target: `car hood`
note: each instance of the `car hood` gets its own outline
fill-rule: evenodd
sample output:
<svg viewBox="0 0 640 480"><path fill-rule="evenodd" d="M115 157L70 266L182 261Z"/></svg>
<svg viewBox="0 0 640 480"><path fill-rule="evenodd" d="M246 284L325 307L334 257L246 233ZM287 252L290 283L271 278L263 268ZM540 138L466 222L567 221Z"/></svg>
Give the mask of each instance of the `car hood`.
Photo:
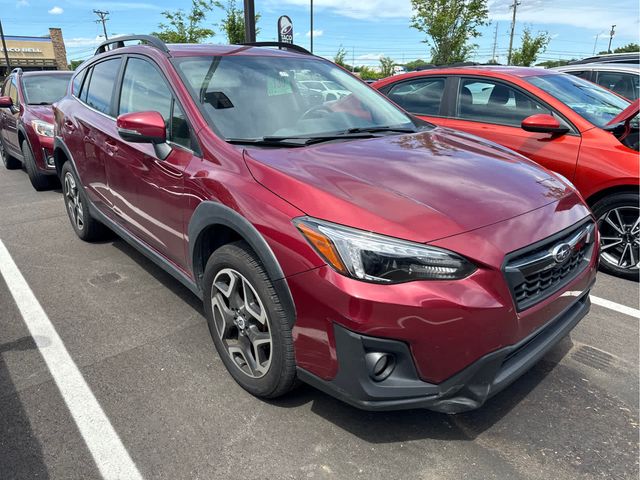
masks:
<svg viewBox="0 0 640 480"><path fill-rule="evenodd" d="M39 119L49 123L54 123L53 105L29 105L28 108L31 114L35 117Z"/></svg>
<svg viewBox="0 0 640 480"><path fill-rule="evenodd" d="M628 107L619 114L608 123L607 126L613 126L617 124L626 122L632 119L639 114L640 106L640 99L636 99L635 101L631 103Z"/></svg>
<svg viewBox="0 0 640 480"><path fill-rule="evenodd" d="M436 128L428 132L322 144L308 147L287 149L249 148L245 150L245 158L249 169L257 181L310 216L384 234L421 242L431 241L482 227L514 217L563 199L569 208L580 201L575 193L555 176L524 157L500 146L474 136L442 128Z"/></svg>

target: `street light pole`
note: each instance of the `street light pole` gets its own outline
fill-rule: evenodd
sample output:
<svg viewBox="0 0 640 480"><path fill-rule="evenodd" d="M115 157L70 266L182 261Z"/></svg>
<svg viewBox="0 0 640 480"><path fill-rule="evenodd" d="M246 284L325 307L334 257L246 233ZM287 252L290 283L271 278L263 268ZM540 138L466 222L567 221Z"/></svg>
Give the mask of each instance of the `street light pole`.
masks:
<svg viewBox="0 0 640 480"><path fill-rule="evenodd" d="M313 40L314 33L313 12L313 0L310 0L310 52L313 53Z"/></svg>
<svg viewBox="0 0 640 480"><path fill-rule="evenodd" d="M11 71L11 68L5 38L2 26L2 22L0 20L0 35L2 43L4 54L5 59L7 68L6 72L8 75Z"/></svg>
<svg viewBox="0 0 640 480"><path fill-rule="evenodd" d="M256 41L256 35L255 12L255 4L254 0L244 0L244 9L245 31L245 42L251 43Z"/></svg>
<svg viewBox="0 0 640 480"><path fill-rule="evenodd" d="M595 39L593 51L592 55L595 55L596 53L597 44L599 35L605 32L600 32L596 35Z"/></svg>

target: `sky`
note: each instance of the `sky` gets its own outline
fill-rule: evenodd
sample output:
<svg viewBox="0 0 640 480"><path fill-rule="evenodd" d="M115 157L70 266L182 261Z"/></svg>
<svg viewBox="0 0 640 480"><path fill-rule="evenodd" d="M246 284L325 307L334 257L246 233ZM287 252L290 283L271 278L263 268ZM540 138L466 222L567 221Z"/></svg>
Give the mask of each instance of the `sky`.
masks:
<svg viewBox="0 0 640 480"><path fill-rule="evenodd" d="M409 26L412 13L410 0L314 0L314 53L331 58L341 46L347 51L347 62L359 65L376 65L381 55L390 56L401 64L418 58L429 59L430 53L423 34ZM49 27L62 27L69 59L85 59L91 56L95 47L102 39L102 28L92 10L96 9L110 11L107 29L108 35L152 33L163 19L162 11L190 7L192 0L139 0L135 1L83 0L0 0L0 17L6 35L42 36L47 34ZM640 9L638 0L520 0L513 47L518 48L523 28L528 27L532 32L547 31L552 39L546 51L538 61L585 57L607 48L612 23L616 25L612 48L639 41ZM309 0L255 0L256 12L261 13L258 40L275 40L277 36L277 17L286 14L294 21L294 42L308 48L310 39ZM472 60L484 63L492 57L495 37L496 53L499 62L506 63L511 17L510 3L514 0L488 0L491 24L482 29L482 36L474 41L479 45ZM218 33L208 41L225 44L225 36L216 25L222 17L222 10L215 10L207 17L207 23ZM241 7L243 0L236 0Z"/></svg>

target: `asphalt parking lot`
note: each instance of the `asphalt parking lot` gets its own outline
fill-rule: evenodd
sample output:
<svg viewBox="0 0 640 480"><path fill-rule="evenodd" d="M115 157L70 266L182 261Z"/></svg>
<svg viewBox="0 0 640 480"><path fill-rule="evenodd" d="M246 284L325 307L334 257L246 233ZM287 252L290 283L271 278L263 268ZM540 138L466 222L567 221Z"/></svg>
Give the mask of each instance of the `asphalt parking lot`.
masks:
<svg viewBox="0 0 640 480"><path fill-rule="evenodd" d="M211 343L200 302L178 283L119 239L91 245L78 240L68 224L60 192L35 193L23 171L0 171L0 176L0 239L30 288L15 290L16 275L0 277L0 479L91 479L95 478L206 479L362 478L367 479L624 479L638 478L638 389L639 318L597 305L568 337L521 379L475 412L451 416L419 410L376 414L357 410L305 385L283 400L265 402L248 395L228 376ZM638 310L639 284L600 274L592 295ZM43 318L42 310L58 333L31 336L27 319ZM60 367L61 344L82 375ZM30 290L43 309L27 308L30 297L17 295Z"/></svg>

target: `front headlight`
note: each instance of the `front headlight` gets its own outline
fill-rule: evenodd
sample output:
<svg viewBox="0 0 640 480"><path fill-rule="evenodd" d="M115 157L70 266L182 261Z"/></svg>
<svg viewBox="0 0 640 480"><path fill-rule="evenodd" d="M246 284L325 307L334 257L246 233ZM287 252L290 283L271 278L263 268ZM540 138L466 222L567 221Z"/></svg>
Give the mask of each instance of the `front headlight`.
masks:
<svg viewBox="0 0 640 480"><path fill-rule="evenodd" d="M476 271L476 266L466 259L452 252L439 248L401 240L306 217L294 219L295 225L309 242L331 267L341 273L360 280L379 283L399 283L417 280L454 280L463 278Z"/></svg>
<svg viewBox="0 0 640 480"><path fill-rule="evenodd" d="M44 121L40 120L32 120L31 124L35 131L37 135L48 137L54 137L54 125Z"/></svg>

